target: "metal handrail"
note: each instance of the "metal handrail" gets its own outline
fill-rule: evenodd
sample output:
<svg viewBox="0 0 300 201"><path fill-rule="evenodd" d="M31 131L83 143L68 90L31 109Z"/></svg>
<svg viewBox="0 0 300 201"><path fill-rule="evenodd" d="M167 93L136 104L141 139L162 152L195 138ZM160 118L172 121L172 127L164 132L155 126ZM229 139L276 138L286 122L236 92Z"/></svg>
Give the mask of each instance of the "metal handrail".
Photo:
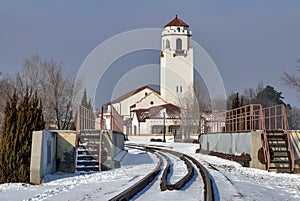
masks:
<svg viewBox="0 0 300 201"><path fill-rule="evenodd" d="M282 111L284 115L284 122L285 128L285 132L287 139L288 146L287 148L290 153L291 163L291 172L294 172L294 161L295 161L294 157L294 153L293 146L291 146L292 144L291 136L290 135L288 123L286 111L286 108L283 104L282 106Z"/></svg>
<svg viewBox="0 0 300 201"><path fill-rule="evenodd" d="M267 133L265 123L265 118L262 106L260 106L260 118L262 130L263 138L263 148L265 152L266 162L266 170L269 170L271 160L270 156L270 152L268 144Z"/></svg>

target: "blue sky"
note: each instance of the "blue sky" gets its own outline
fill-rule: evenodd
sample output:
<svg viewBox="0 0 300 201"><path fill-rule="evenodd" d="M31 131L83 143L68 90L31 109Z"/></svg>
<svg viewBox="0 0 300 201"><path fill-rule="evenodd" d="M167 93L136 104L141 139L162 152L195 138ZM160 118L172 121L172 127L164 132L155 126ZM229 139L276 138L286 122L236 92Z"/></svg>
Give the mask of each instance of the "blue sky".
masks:
<svg viewBox="0 0 300 201"><path fill-rule="evenodd" d="M123 1L81 1L69 0L35 1L31 0L23 1L16 1L0 0L0 72L9 73L20 71L24 60L31 57L38 52L42 58L63 61L63 67L66 73L75 75L84 60L93 49L109 38L126 31L143 28L161 28L177 15L188 24L193 32L193 39L203 47L211 56L218 68L223 79L227 93L234 91L241 91L250 87L255 88L259 81L274 86L276 90L282 91L287 103L300 107L299 100L293 91L283 86L280 77L284 71L293 72L300 56L300 1L294 0L283 1L279 0L255 0L247 1L235 0L179 1L175 0L169 1L160 1L156 0L148 1L133 0ZM153 63L159 62L158 58ZM153 58L152 52L149 58Z"/></svg>

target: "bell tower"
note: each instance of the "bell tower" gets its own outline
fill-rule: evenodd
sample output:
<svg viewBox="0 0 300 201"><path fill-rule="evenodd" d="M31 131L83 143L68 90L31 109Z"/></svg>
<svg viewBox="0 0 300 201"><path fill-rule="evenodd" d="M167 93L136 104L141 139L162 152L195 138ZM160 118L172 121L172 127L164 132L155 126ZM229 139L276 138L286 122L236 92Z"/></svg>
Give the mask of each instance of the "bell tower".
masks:
<svg viewBox="0 0 300 201"><path fill-rule="evenodd" d="M192 37L192 33L187 24L180 19L177 16L165 26L162 32L162 42L160 60L160 91L162 98L168 102L173 104L178 105L178 99L182 96L187 92L189 87L192 87L194 77L193 72L193 58Z"/></svg>

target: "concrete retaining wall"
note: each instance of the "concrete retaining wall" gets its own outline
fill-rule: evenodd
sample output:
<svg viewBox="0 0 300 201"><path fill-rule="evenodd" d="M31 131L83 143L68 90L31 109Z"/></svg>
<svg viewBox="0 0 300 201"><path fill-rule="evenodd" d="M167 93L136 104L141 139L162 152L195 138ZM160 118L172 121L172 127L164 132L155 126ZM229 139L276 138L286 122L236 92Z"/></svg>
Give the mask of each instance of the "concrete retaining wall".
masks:
<svg viewBox="0 0 300 201"><path fill-rule="evenodd" d="M250 167L261 169L265 170L265 165L258 161L258 153L263 144L261 137L261 131L251 131L253 132L237 133L223 133L203 134L199 137L201 149L214 151L229 154L240 155L243 153L251 155Z"/></svg>
<svg viewBox="0 0 300 201"><path fill-rule="evenodd" d="M74 154L76 137L76 133L73 131L34 131L32 137L31 157L30 172L30 182L34 184L40 184L45 175L51 174L58 171L69 173L73 173L75 171L74 162Z"/></svg>
<svg viewBox="0 0 300 201"><path fill-rule="evenodd" d="M230 154L240 155L242 152L247 153L251 155L250 167L266 170L265 164L263 164L258 160L259 156L259 151L262 151L263 141L261 137L262 131L252 131L245 133L222 133L206 134L202 134L200 138L200 143L201 149L208 150ZM291 131L290 134L292 142L294 152L295 160L295 166L294 173L300 173L300 131Z"/></svg>
<svg viewBox="0 0 300 201"><path fill-rule="evenodd" d="M123 150L124 150L124 142L125 138L124 134L115 132L108 131L104 131L103 134L102 138L103 142L103 149L105 150L107 157L108 158L104 161L102 161L102 166L103 170L112 169L120 167L120 161L116 161L114 158Z"/></svg>
<svg viewBox="0 0 300 201"><path fill-rule="evenodd" d="M250 154L250 142L251 134L250 132L248 133L217 133L211 134L201 135L200 139L201 149L208 150L230 154L234 154L239 155L243 153L247 153Z"/></svg>
<svg viewBox="0 0 300 201"><path fill-rule="evenodd" d="M33 132L32 143L31 158L30 171L30 182L34 184L40 184L42 180L43 177L48 174L54 173L56 170L56 133L47 131L35 131Z"/></svg>
<svg viewBox="0 0 300 201"><path fill-rule="evenodd" d="M56 158L57 162L57 171L68 173L74 173L75 171L75 156L76 136L76 132L74 131L57 131L57 136L56 134L57 142L57 154Z"/></svg>

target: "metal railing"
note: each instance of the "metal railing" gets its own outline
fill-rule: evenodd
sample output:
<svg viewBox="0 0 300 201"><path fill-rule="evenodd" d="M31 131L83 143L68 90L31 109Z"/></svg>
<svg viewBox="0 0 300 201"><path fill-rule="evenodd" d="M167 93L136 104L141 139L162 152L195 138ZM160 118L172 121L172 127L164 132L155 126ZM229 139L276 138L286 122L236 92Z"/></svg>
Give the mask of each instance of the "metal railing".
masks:
<svg viewBox="0 0 300 201"><path fill-rule="evenodd" d="M204 117L201 122L202 123L201 127L202 133L206 133L239 132L247 132L253 130L262 130L262 121L261 104L252 104L227 111L213 111Z"/></svg>
<svg viewBox="0 0 300 201"><path fill-rule="evenodd" d="M265 121L265 124L266 130L272 131L273 130L284 130L284 131L288 130L287 118L286 114L285 107L284 105L275 105L277 106L266 107L268 108L263 108L263 113Z"/></svg>
<svg viewBox="0 0 300 201"><path fill-rule="evenodd" d="M266 167L267 171L269 169L271 160L270 155L270 151L268 143L268 131L275 131L282 130L286 136L287 142L287 149L289 153L291 161L291 169L293 172L294 166L294 155L291 140L289 133L288 123L286 111L286 107L283 105L278 105L264 108L259 104L252 104L224 112L213 112L206 116L205 126L203 128L206 126L210 127L210 129L202 129L210 133L215 133L242 132L247 132L255 130L262 130L263 148L265 153Z"/></svg>
<svg viewBox="0 0 300 201"><path fill-rule="evenodd" d="M262 130L261 113L261 105L259 104L252 104L245 106L227 111L226 114L225 128L225 132L242 132L254 130Z"/></svg>

